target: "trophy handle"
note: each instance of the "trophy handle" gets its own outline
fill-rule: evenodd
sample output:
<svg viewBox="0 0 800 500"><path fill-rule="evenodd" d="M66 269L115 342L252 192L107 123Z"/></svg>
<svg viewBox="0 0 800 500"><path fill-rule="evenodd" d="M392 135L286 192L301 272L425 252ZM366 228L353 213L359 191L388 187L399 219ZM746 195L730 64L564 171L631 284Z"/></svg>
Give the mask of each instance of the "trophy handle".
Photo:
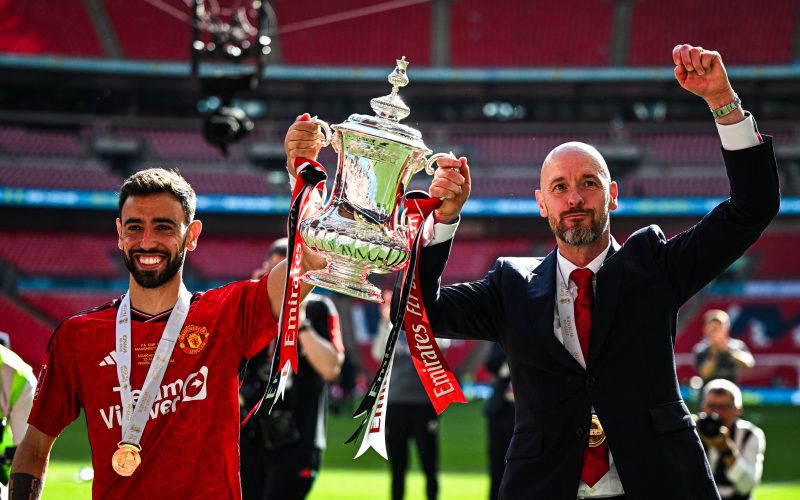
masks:
<svg viewBox="0 0 800 500"><path fill-rule="evenodd" d="M315 116L309 120L318 124L322 130L323 136L322 147L326 147L331 144L332 136L332 132L330 127L328 123L322 120Z"/></svg>
<svg viewBox="0 0 800 500"><path fill-rule="evenodd" d="M434 171L433 166L438 158L444 158L457 159L453 153L449 152L450 153L438 153L434 154L426 160L425 166L425 170L428 175L433 175Z"/></svg>

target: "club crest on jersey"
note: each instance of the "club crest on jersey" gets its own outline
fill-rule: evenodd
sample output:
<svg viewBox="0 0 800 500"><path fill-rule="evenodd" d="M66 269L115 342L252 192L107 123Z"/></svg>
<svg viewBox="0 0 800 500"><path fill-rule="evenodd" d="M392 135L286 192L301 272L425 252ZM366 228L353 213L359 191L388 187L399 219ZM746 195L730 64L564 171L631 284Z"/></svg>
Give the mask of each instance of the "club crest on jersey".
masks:
<svg viewBox="0 0 800 500"><path fill-rule="evenodd" d="M204 327L193 325L187 325L182 330L178 338L178 344L182 351L187 354L196 354L202 351L208 342L209 331Z"/></svg>

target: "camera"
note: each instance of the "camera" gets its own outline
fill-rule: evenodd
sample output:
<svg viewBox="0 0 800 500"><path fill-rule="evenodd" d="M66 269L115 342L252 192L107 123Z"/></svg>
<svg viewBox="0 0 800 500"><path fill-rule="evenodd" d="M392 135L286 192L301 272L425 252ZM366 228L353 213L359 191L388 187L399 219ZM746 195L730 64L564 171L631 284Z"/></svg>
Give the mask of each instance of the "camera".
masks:
<svg viewBox="0 0 800 500"><path fill-rule="evenodd" d="M721 434L722 422L718 414L712 413L700 412L696 422L697 429L699 433L708 438L713 438L718 436Z"/></svg>
<svg viewBox="0 0 800 500"><path fill-rule="evenodd" d="M203 133L206 140L211 144L219 146L222 150L227 156L227 144L241 140L255 127L252 121L243 110L235 107L221 106L211 114L206 117L203 127Z"/></svg>
<svg viewBox="0 0 800 500"><path fill-rule="evenodd" d="M259 419L264 444L267 450L274 450L284 448L300 441L301 435L294 418L293 412L289 410L273 409L271 413L265 415Z"/></svg>
<svg viewBox="0 0 800 500"><path fill-rule="evenodd" d="M261 80L268 56L271 52L269 32L269 25L275 26L274 12L267 1L251 0L243 2L235 8L233 14L220 9L218 3L204 0L194 0L192 11L191 75L199 82L204 93L222 103L206 114L203 126L203 135L208 143L218 147L224 155L228 156L228 145L243 139L255 126L245 111L233 103L236 93L256 90Z"/></svg>

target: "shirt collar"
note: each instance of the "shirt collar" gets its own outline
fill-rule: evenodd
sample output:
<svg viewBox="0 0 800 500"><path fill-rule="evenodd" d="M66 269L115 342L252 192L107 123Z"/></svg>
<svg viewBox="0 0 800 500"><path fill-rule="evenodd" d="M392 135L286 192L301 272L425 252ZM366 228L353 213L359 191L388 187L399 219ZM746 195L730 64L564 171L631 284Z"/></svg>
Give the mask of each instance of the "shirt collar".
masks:
<svg viewBox="0 0 800 500"><path fill-rule="evenodd" d="M564 279L568 279L573 270L580 268L563 256L558 248L557 253L557 261L559 269ZM591 270L595 274L598 272L604 261L611 247L611 238L609 238L609 244L602 252L585 267Z"/></svg>

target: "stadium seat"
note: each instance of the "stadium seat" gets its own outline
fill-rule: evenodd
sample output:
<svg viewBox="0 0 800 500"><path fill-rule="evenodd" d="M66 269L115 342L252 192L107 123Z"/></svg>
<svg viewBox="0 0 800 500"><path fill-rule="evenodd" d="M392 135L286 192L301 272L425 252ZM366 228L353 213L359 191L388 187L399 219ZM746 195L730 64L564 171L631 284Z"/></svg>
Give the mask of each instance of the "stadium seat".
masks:
<svg viewBox="0 0 800 500"><path fill-rule="evenodd" d="M405 56L413 67L428 66L431 62L430 49L431 41L431 6L429 1L387 10L380 8L379 2L367 0L345 0L334 2L299 3L291 0L279 0L273 2L279 26L278 35L284 64L291 65L375 66L386 68L388 74L394 65L395 59Z"/></svg>
<svg viewBox="0 0 800 500"><path fill-rule="evenodd" d="M451 64L458 67L537 67L541 66L568 67L605 66L609 63L613 2L569 0L557 2L540 2L533 6L529 3L510 0L496 0L489 2L478 0L463 0L451 3Z"/></svg>
<svg viewBox="0 0 800 500"><path fill-rule="evenodd" d="M47 324L14 301L0 292L0 330L9 334L12 349L34 368L36 374L39 371L52 330L52 325Z"/></svg>
<svg viewBox="0 0 800 500"><path fill-rule="evenodd" d="M71 232L4 231L0 235L0 258L7 262L24 276L40 276L70 278L87 278L110 279L121 276L119 264L119 254L116 235L112 233L102 234Z"/></svg>
<svg viewBox="0 0 800 500"><path fill-rule="evenodd" d="M665 62L664 54L671 50L676 42L687 42L720 51L728 64L789 64L791 60L794 33L797 16L798 2L794 0L777 0L770 2L768 8L756 2L740 2L732 9L730 3L723 0L696 2L689 0L675 0L668 2L657 0L639 0L633 3L628 63L634 66L663 66ZM745 22L753 33L759 33L759 36L741 36L741 32L729 28ZM692 13L684 16L678 13Z"/></svg>
<svg viewBox="0 0 800 500"><path fill-rule="evenodd" d="M79 312L102 305L112 299L119 297L123 292L116 293L106 292L64 291L29 291L20 293L21 299L35 307L54 321L59 322L74 315Z"/></svg>
<svg viewBox="0 0 800 500"><path fill-rule="evenodd" d="M60 55L80 57L102 57L104 54L96 35L95 31L82 0L60 0L56 3L25 0L2 0L0 4L0 18L2 25L2 36L0 36L0 52L33 55Z"/></svg>

